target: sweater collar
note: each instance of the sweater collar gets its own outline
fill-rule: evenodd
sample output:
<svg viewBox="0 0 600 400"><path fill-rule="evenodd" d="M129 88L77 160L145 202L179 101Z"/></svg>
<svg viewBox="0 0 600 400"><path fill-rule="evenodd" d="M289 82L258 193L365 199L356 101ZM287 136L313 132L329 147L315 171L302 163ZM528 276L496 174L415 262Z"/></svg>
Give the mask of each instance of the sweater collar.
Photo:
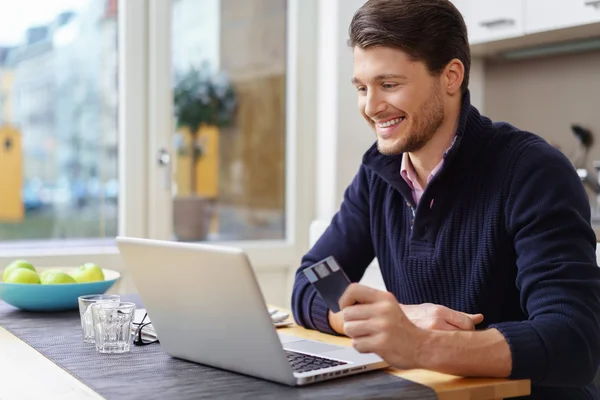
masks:
<svg viewBox="0 0 600 400"><path fill-rule="evenodd" d="M451 164L457 154L473 153L485 140L482 130L489 122L486 118L481 116L477 109L470 102L470 93L468 89L463 96L458 124L454 144L445 157L443 170L447 168L447 164ZM363 164L383 179L389 184L404 194L410 193L410 189L406 183L402 178L400 173L403 154L388 156L380 153L375 142L363 157Z"/></svg>

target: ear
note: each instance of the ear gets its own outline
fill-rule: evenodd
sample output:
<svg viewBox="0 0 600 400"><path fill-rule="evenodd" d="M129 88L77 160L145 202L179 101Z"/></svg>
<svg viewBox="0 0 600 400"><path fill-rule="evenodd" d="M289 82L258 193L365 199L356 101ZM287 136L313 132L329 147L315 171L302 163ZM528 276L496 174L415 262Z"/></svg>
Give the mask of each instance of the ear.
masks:
<svg viewBox="0 0 600 400"><path fill-rule="evenodd" d="M465 72L463 63L457 59L452 59L445 68L442 77L442 84L443 88L448 94L452 96L461 93L461 87L464 77L464 72Z"/></svg>

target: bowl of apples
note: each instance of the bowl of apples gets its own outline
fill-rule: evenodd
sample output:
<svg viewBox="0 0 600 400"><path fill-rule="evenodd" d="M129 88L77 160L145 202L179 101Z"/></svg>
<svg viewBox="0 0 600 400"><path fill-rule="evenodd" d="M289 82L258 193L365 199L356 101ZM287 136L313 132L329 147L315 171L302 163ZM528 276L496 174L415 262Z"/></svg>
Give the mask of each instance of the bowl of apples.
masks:
<svg viewBox="0 0 600 400"><path fill-rule="evenodd" d="M15 260L7 266L2 273L0 284L0 299L9 304L21 310L38 312L74 310L78 308L78 297L84 295L106 293L120 278L119 272L108 269L104 269L93 263L86 263L78 267L36 267L31 263L25 260Z"/></svg>

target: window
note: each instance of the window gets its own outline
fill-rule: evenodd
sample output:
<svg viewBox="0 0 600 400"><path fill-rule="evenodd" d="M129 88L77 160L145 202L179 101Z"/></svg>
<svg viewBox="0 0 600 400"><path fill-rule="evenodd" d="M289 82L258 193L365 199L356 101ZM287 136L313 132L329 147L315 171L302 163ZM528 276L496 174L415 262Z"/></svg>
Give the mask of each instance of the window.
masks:
<svg viewBox="0 0 600 400"><path fill-rule="evenodd" d="M17 241L30 244L34 241L79 240L83 242L116 236L118 224L118 79L118 2L114 0L47 0L42 2L22 0L5 5L0 16L0 138L4 145L0 147L0 246Z"/></svg>
<svg viewBox="0 0 600 400"><path fill-rule="evenodd" d="M243 247L257 270L266 271L267 279L277 279L277 296L284 293L288 267L295 266L306 243L308 228L314 209L314 170L309 155L314 151L316 72L316 35L313 25L317 14L317 0L181 0L159 1L99 0L21 0L4 8L0 20L0 168L0 183L0 268L15 258L26 258L41 266L75 266L89 261L125 272L114 242L115 235L195 241L217 241ZM234 112L225 114L232 124L201 126L196 147L190 146L189 128L174 126L175 87L193 67L217 83L218 90L230 87L235 95ZM195 168L191 168L190 151L193 147L200 151ZM31 63L23 54L36 58Z"/></svg>
<svg viewBox="0 0 600 400"><path fill-rule="evenodd" d="M173 239L187 241L203 241L276 240L286 239L286 86L287 0L173 0L171 12L171 49L175 116L178 110L189 106L196 110L204 108L190 101L197 98L200 103L205 95L207 113L195 119L205 122L192 137L189 121L193 124L194 118L184 120L184 125L175 129L174 142ZM221 102L220 116L224 126L212 122L209 107L212 102Z"/></svg>

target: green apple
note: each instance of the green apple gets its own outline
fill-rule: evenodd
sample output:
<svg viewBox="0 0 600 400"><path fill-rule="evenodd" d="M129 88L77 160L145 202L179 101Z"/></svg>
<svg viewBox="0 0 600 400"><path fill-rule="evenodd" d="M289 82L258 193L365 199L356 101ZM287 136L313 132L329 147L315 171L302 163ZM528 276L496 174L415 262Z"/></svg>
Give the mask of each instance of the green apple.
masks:
<svg viewBox="0 0 600 400"><path fill-rule="evenodd" d="M7 278L10 273L11 272L16 269L23 268L36 272L36 271L33 265L27 261L22 259L18 259L10 263L4 270L3 276L3 280L6 281Z"/></svg>
<svg viewBox="0 0 600 400"><path fill-rule="evenodd" d="M71 284L76 283L75 279L66 273L59 271L46 271L41 274L41 284Z"/></svg>
<svg viewBox="0 0 600 400"><path fill-rule="evenodd" d="M11 271L4 280L4 282L9 283L32 284L40 284L40 278L37 272L31 270L26 268L16 268Z"/></svg>
<svg viewBox="0 0 600 400"><path fill-rule="evenodd" d="M75 280L76 282L81 283L93 282L100 281L104 281L105 279L103 271L99 266L93 263L86 263L81 266L71 273L71 275Z"/></svg>

